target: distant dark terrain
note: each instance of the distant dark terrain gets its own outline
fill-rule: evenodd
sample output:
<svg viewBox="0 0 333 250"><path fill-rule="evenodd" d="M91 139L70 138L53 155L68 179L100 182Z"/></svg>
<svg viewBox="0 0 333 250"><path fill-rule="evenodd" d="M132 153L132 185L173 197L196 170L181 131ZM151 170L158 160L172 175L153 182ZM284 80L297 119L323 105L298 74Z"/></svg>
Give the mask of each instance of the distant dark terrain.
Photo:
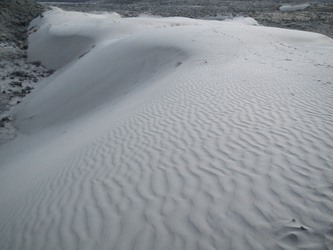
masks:
<svg viewBox="0 0 333 250"><path fill-rule="evenodd" d="M31 20L35 18L43 12L43 7L39 5L33 0L0 0L0 42L7 41L14 41L20 43L25 39L26 35L26 29Z"/></svg>
<svg viewBox="0 0 333 250"><path fill-rule="evenodd" d="M97 0L93 1L79 0L56 0L50 1L42 0L39 2L53 2L46 5L55 5L66 10L74 10L87 12L94 11L111 11L116 12L124 16L136 16L143 13L148 14L164 16L180 16L193 18L220 19L238 16L249 16L255 18L260 24L270 26L310 31L324 34L333 37L333 0L317 0L308 2L299 0L284 1L262 0L258 1L242 0L233 1L229 0L168 0L164 1L154 0ZM279 7L285 4L299 4L308 3L311 5L302 11L286 12L280 11Z"/></svg>

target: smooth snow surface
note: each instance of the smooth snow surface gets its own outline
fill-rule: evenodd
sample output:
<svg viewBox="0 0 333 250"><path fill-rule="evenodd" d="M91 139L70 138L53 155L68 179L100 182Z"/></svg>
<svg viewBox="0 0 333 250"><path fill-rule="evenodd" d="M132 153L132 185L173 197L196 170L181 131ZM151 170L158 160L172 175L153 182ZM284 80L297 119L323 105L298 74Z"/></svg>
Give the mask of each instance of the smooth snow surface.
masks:
<svg viewBox="0 0 333 250"><path fill-rule="evenodd" d="M33 31L30 37L29 59L33 61L39 60L47 67L58 69L51 77L39 83L38 88L13 112L20 135L13 141L0 147L0 249L55 249L70 250L113 249L118 250L181 249L333 249L333 40L320 34L256 26L253 20L226 22L195 20L180 18L155 18L151 17L123 18L113 14L102 15L68 12L54 9L32 23Z"/></svg>
<svg viewBox="0 0 333 250"><path fill-rule="evenodd" d="M283 5L279 8L280 11L287 12L299 11L304 10L310 6L311 5L307 3L303 3L305 4L291 5L287 4Z"/></svg>

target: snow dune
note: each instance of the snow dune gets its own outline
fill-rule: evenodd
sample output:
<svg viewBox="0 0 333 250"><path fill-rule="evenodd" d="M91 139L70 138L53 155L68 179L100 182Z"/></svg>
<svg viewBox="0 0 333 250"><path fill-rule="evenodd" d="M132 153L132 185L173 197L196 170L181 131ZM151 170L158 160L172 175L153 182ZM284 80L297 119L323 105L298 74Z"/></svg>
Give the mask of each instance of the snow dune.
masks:
<svg viewBox="0 0 333 250"><path fill-rule="evenodd" d="M264 249L329 249L333 247L333 81L333 40L320 34L256 26L253 20L226 22L154 17L122 18L114 14L98 15L69 12L53 9L31 24L33 28L30 37L29 58L57 70L52 76L40 83L34 92L12 112L20 133L16 139L0 147L0 244L2 249Z"/></svg>

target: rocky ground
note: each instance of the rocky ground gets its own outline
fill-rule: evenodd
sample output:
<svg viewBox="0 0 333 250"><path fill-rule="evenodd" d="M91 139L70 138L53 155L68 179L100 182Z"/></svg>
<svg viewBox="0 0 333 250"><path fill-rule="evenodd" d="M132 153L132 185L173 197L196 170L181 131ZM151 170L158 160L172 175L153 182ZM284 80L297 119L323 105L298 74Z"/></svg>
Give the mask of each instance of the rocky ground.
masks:
<svg viewBox="0 0 333 250"><path fill-rule="evenodd" d="M9 109L22 101L22 99L32 91L39 80L52 74L52 71L46 69L38 62L26 62L26 51L17 46L14 42L0 42L0 53L1 57L0 62L0 144L15 137L15 130L13 126L13 118L8 113Z"/></svg>
<svg viewBox="0 0 333 250"><path fill-rule="evenodd" d="M9 109L21 101L21 99L31 92L37 82L42 78L48 76L51 72L42 67L38 62L30 63L26 62L27 36L28 32L27 28L31 20L38 16L43 12L44 8L32 0L0 0L0 86L0 144L15 137L15 132L12 121L13 119L8 113Z"/></svg>
<svg viewBox="0 0 333 250"><path fill-rule="evenodd" d="M35 0L0 0L0 42L15 42L19 46L23 48L27 45L25 44L27 34L26 30L31 20L41 14L44 10L43 6L37 4Z"/></svg>

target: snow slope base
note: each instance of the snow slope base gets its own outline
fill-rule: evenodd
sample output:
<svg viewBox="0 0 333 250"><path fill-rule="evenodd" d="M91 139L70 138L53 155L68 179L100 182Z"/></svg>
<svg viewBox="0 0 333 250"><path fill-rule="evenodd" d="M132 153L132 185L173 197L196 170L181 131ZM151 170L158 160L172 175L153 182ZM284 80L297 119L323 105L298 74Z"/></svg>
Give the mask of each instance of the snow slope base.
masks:
<svg viewBox="0 0 333 250"><path fill-rule="evenodd" d="M69 12L54 9L32 23L29 56L32 61L40 60L45 65L58 71L40 84L38 88L13 112L20 135L13 141L0 147L0 249L143 249L333 249L333 40L318 34L249 25L254 20L231 22L204 21L181 18L121 18L114 14L97 15Z"/></svg>

